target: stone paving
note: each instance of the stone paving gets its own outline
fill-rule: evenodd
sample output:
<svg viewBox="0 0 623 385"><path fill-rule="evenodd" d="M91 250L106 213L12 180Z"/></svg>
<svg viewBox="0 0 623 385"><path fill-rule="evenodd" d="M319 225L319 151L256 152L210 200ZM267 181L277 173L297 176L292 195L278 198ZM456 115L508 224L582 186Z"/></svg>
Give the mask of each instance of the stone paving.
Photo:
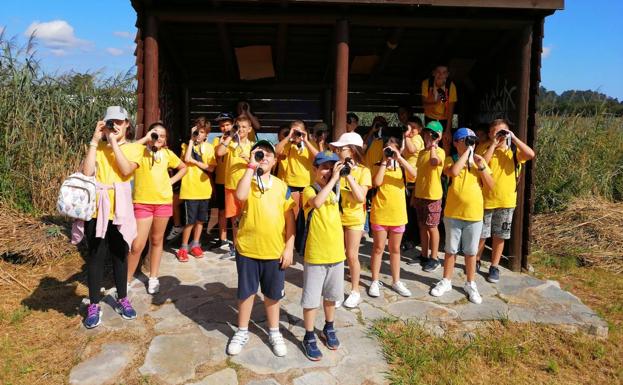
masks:
<svg viewBox="0 0 623 385"><path fill-rule="evenodd" d="M541 280L501 268L501 280L497 285L489 284L482 275L477 275L477 283L483 299L481 306L469 303L462 289L464 281L462 258L458 258L452 292L440 298L429 296L429 289L441 278L442 268L433 273L422 272L420 265L412 266L402 263L401 278L414 294L409 298L401 297L390 289L389 262L384 260L381 280L386 283L379 298L370 298L362 291L363 302L357 310L337 309L335 322L341 344L340 350L332 351L321 345L324 358L314 363L305 357L299 344L304 334L302 310L299 304L302 284L302 266L299 262L286 271L286 295L281 305L281 328L288 347L288 354L281 358L274 356L268 343L266 320L261 300L257 299L252 315L249 342L239 356L229 357L225 352L226 345L236 329L236 271L234 261L218 259L222 254L207 252L202 259L191 258L187 264L178 263L171 253L164 253L160 274L161 291L153 296L147 294L143 282L135 282L130 296L139 316L137 320L125 321L106 303L101 304L104 312L102 325L92 331L81 328L79 332L94 336L101 333L126 331L147 341L147 346L130 338L87 348L82 356L86 358L72 369L69 380L70 384L123 384L123 376L130 370L138 370L139 374L164 384L271 385L332 385L385 384L388 368L377 341L371 336L369 327L374 320L385 317L415 320L436 335L443 335L449 326L465 326L466 330L483 321L502 319L518 322L535 322L557 325L571 331L579 330L600 337L607 337L608 325L573 295L560 289L558 282ZM364 288L371 282L366 267L369 263L370 241L361 247L362 277ZM316 327L320 330L324 324L321 310L317 317ZM111 295L104 300L112 304ZM483 271L489 266L483 261ZM351 285L346 284L347 293Z"/></svg>

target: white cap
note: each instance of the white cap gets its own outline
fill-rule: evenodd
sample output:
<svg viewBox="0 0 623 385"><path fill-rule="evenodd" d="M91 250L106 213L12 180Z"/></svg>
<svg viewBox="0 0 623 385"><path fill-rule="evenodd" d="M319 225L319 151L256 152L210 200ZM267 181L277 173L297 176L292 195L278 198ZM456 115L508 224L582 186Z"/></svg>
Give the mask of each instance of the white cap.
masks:
<svg viewBox="0 0 623 385"><path fill-rule="evenodd" d="M105 121L110 120L127 120L128 118L128 114L127 112L123 107L119 106L111 106L107 108L105 116L103 120Z"/></svg>
<svg viewBox="0 0 623 385"><path fill-rule="evenodd" d="M363 141L362 137L358 134L354 132L347 133L343 133L337 141L329 144L335 147L342 147L348 145L352 145L357 146L363 148Z"/></svg>

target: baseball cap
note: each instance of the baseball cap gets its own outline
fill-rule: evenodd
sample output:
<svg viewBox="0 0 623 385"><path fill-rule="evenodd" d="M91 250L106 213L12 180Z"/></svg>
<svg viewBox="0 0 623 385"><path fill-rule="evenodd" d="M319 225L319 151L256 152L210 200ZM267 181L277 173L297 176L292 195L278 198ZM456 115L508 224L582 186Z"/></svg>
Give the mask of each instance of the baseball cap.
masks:
<svg viewBox="0 0 623 385"><path fill-rule="evenodd" d="M275 149L273 145L270 141L266 140L259 140L252 146L251 151L252 151L259 147L266 148L271 152L274 154L275 154Z"/></svg>
<svg viewBox="0 0 623 385"><path fill-rule="evenodd" d="M324 163L329 162L335 162L339 161L339 157L334 153L329 151L322 151L324 152L319 152L316 156L314 160L314 166L318 166Z"/></svg>
<svg viewBox="0 0 623 385"><path fill-rule="evenodd" d="M126 110L122 107L120 106L109 106L107 108L105 116L103 120L105 121L110 120L127 120L128 118L128 114Z"/></svg>
<svg viewBox="0 0 623 385"><path fill-rule="evenodd" d="M443 132L443 128L440 122L436 121L431 121L426 125L425 129L427 129L437 133L440 134Z"/></svg>
<svg viewBox="0 0 623 385"><path fill-rule="evenodd" d="M346 133L341 135L337 141L329 143L331 146L338 147L342 147L348 145L352 145L360 147L363 147L363 140L360 135L354 132Z"/></svg>
<svg viewBox="0 0 623 385"><path fill-rule="evenodd" d="M457 129L453 136L453 141L459 141L467 137L477 137L473 130L464 127Z"/></svg>
<svg viewBox="0 0 623 385"><path fill-rule="evenodd" d="M216 122L224 121L225 120L229 120L234 121L234 117L229 113L220 113L215 119Z"/></svg>

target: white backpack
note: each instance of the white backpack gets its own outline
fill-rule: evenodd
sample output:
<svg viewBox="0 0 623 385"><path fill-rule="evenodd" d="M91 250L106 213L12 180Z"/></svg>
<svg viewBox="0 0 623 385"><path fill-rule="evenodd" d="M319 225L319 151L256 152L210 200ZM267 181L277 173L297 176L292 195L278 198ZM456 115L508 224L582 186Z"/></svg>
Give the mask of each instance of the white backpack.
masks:
<svg viewBox="0 0 623 385"><path fill-rule="evenodd" d="M60 190L57 203L57 208L60 213L69 217L86 221L91 219L96 209L96 180L94 176L87 176L79 172L69 176L62 184Z"/></svg>

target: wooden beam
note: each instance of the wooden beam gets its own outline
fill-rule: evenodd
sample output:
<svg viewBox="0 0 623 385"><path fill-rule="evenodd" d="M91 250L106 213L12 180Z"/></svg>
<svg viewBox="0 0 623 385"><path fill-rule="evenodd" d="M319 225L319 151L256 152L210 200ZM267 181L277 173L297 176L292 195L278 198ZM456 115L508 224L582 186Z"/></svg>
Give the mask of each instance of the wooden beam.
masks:
<svg viewBox="0 0 623 385"><path fill-rule="evenodd" d="M524 28L520 43L520 75L518 84L517 127L517 135L520 140L527 142L528 106L530 94L530 81L532 38L532 26ZM517 205L515 210L512 228L512 235L510 247L511 254L513 257L511 261L511 267L513 271L521 271L522 259L524 215L524 203L526 187L525 182L525 173L522 173L519 184L517 188Z"/></svg>
<svg viewBox="0 0 623 385"><path fill-rule="evenodd" d="M145 30L146 34L144 43L145 49L144 55L145 61L144 77L145 79L145 95L144 99L145 107L145 113L144 126L147 127L151 124L159 120L159 77L158 46L158 24L157 19L153 16L148 16L146 22L146 26Z"/></svg>
<svg viewBox="0 0 623 385"><path fill-rule="evenodd" d="M335 82L334 90L335 94L334 100L335 102L334 112L335 110L333 132L333 137L337 138L346 131L346 117L348 105L347 103L348 99L349 55L349 25L347 20L343 19L337 21L336 28L336 47Z"/></svg>
<svg viewBox="0 0 623 385"><path fill-rule="evenodd" d="M220 44L222 53L222 59L224 63L226 72L227 79L232 80L238 78L235 76L237 65L235 60L227 26L224 22L217 22L217 27L219 39Z"/></svg>

